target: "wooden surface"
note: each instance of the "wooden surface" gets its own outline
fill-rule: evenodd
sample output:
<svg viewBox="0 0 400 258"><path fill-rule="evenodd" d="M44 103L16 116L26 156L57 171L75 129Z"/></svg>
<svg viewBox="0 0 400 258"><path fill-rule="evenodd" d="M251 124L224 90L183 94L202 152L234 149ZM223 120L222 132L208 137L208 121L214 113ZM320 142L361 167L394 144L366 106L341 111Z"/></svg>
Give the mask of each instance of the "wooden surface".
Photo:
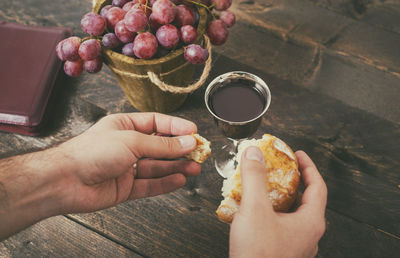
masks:
<svg viewBox="0 0 400 258"><path fill-rule="evenodd" d="M238 23L231 29L228 42L222 47L214 48L214 63L210 79L224 72L239 70L255 73L266 81L272 91L272 102L259 131L271 133L284 140L295 149L304 149L317 164L328 186L327 230L319 245L319 257L397 257L400 252L400 70L400 5L395 1L344 1L306 0L257 1L235 0L232 9L237 15ZM215 210L221 199L220 192L222 182L210 159L203 166L201 175L190 179L185 187L170 194L126 203L113 208L93 213L60 216L46 220L0 243L0 256L67 256L71 257L87 256L108 257L113 256L178 257L228 257L229 226L216 220ZM63 79L54 109L44 135L36 138L0 132L0 158L52 146L82 132L107 113L135 112L106 66L100 74ZM0 3L0 19L32 25L70 27L78 37L83 35L79 25L80 17L91 8L91 0L56 1L34 0L5 0ZM217 147L221 145L224 138L217 130L203 103L204 86L189 97L182 108L172 114L192 120L198 125L199 131Z"/></svg>

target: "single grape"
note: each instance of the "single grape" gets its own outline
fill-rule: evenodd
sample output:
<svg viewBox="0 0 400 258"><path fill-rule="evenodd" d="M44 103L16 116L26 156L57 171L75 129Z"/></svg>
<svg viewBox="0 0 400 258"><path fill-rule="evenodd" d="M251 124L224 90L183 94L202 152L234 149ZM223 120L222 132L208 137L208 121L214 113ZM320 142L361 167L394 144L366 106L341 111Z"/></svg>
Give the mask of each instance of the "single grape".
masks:
<svg viewBox="0 0 400 258"><path fill-rule="evenodd" d="M197 31L193 26L189 25L185 25L180 28L180 32L182 41L186 44L192 44L197 38Z"/></svg>
<svg viewBox="0 0 400 258"><path fill-rule="evenodd" d="M82 73L83 69L83 61L80 59L78 59L74 61L66 61L64 64L64 70L66 74L72 77L74 77L78 76Z"/></svg>
<svg viewBox="0 0 400 258"><path fill-rule="evenodd" d="M228 28L232 27L235 24L236 20L235 15L231 12L227 10L226 11L222 11L219 18L221 20L225 23Z"/></svg>
<svg viewBox="0 0 400 258"><path fill-rule="evenodd" d="M158 0L153 4L152 9L152 14L155 20L160 24L168 24L172 22L175 18L176 14L176 8L172 2L168 0Z"/></svg>
<svg viewBox="0 0 400 258"><path fill-rule="evenodd" d="M90 39L83 42L82 43L79 48L79 50L78 52L81 59L85 61L90 60L92 60L99 56L99 55L101 51L101 46L99 42L95 39Z"/></svg>
<svg viewBox="0 0 400 258"><path fill-rule="evenodd" d="M118 7L122 8L126 3L130 1L131 0L113 0L112 3L112 5Z"/></svg>
<svg viewBox="0 0 400 258"><path fill-rule="evenodd" d="M228 35L228 31L225 23L221 20L217 19L209 23L209 25L207 29L207 34L210 38L211 43L215 45L221 45L225 43L227 39Z"/></svg>
<svg viewBox="0 0 400 258"><path fill-rule="evenodd" d="M156 37L153 34L149 32L145 32L137 35L134 40L133 45L134 54L139 58L148 59L152 57L153 57L157 50L158 45Z"/></svg>
<svg viewBox="0 0 400 258"><path fill-rule="evenodd" d="M79 55L78 51L81 43L81 39L78 37L75 36L65 39L61 47L61 51L60 51L65 60L72 61L79 59Z"/></svg>
<svg viewBox="0 0 400 258"><path fill-rule="evenodd" d="M116 24L120 21L124 19L126 12L120 8L118 7L112 7L107 11L106 16L107 25L110 29L114 30Z"/></svg>
<svg viewBox="0 0 400 258"><path fill-rule="evenodd" d="M161 24L159 24L154 18L153 14L152 13L149 17L149 22L150 26L153 30L157 30L160 26L161 28Z"/></svg>
<svg viewBox="0 0 400 258"><path fill-rule="evenodd" d="M140 10L132 8L128 13L127 13L124 19L125 25L128 30L132 32L137 32L141 31L145 29L147 25L147 16Z"/></svg>
<svg viewBox="0 0 400 258"><path fill-rule="evenodd" d="M184 56L187 61L193 64L197 65L202 64L208 59L209 55L208 51L200 46L200 45L195 44L191 44L187 46L184 51Z"/></svg>
<svg viewBox="0 0 400 258"><path fill-rule="evenodd" d="M215 9L219 11L227 10L231 5L232 4L232 0L211 0L211 4L212 2L215 6Z"/></svg>
<svg viewBox="0 0 400 258"><path fill-rule="evenodd" d="M122 8L123 10L127 12L136 4L135 1L130 1L126 3Z"/></svg>
<svg viewBox="0 0 400 258"><path fill-rule="evenodd" d="M120 41L114 33L108 33L104 35L102 39L102 42L104 46L110 49L112 49L116 48L121 45L121 43Z"/></svg>
<svg viewBox="0 0 400 258"><path fill-rule="evenodd" d="M102 35L106 27L106 21L101 15L91 12L84 15L81 20L81 26L82 30L91 35L97 36Z"/></svg>
<svg viewBox="0 0 400 258"><path fill-rule="evenodd" d="M86 61L84 61L83 69L87 72L90 73L96 73L100 71L102 67L103 62L100 56L98 56L98 57L92 60Z"/></svg>
<svg viewBox="0 0 400 258"><path fill-rule="evenodd" d="M171 49L175 47L178 44L179 40L179 33L178 29L174 26L170 24L169 24L161 26L157 31L156 34L157 39L161 46L162 46L167 49Z"/></svg>
<svg viewBox="0 0 400 258"><path fill-rule="evenodd" d="M112 5L107 5L105 6L101 9L100 14L105 20L106 18L106 13L107 13L109 9L113 7Z"/></svg>
<svg viewBox="0 0 400 258"><path fill-rule="evenodd" d="M61 61L66 61L66 60L63 54L62 50L62 46L65 40L63 40L59 42L56 47L56 53L58 57Z"/></svg>
<svg viewBox="0 0 400 258"><path fill-rule="evenodd" d="M122 20L118 22L115 27L115 34L121 42L125 43L132 42L134 38L136 33L128 30L125 25L124 20Z"/></svg>
<svg viewBox="0 0 400 258"><path fill-rule="evenodd" d="M193 25L195 20L195 16L193 11L192 10L192 9L187 6L183 5L178 5L176 8L176 14L175 21L178 27L181 27L185 25Z"/></svg>
<svg viewBox="0 0 400 258"><path fill-rule="evenodd" d="M133 43L128 43L124 45L122 49L122 54L123 54L130 57L135 57L135 55L133 49Z"/></svg>

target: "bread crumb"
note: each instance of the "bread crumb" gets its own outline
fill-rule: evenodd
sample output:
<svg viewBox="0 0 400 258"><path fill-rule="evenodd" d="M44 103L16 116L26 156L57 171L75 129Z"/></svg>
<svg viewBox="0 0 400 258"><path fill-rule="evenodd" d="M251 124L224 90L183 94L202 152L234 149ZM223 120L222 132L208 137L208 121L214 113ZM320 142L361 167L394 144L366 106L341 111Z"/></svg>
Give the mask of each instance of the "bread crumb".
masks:
<svg viewBox="0 0 400 258"><path fill-rule="evenodd" d="M190 153L184 156L186 157L186 158L194 161L198 163L203 163L208 157L211 153L211 146L210 148L211 143L206 139L198 134L192 134L192 135L196 140L197 141L197 145L195 149Z"/></svg>

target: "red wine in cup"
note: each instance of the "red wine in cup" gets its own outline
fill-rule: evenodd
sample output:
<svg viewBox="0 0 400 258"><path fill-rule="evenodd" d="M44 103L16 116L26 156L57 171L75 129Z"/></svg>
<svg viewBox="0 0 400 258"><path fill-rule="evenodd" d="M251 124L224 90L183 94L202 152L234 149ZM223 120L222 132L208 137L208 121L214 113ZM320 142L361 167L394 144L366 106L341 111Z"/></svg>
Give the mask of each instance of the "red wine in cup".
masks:
<svg viewBox="0 0 400 258"><path fill-rule="evenodd" d="M209 101L209 106L214 113L214 114L223 119L232 122L242 122L251 120L259 116L263 111L266 104L265 99L260 91L256 87L256 83L243 80L239 80L234 82L228 83L217 87L215 91L210 94Z"/></svg>

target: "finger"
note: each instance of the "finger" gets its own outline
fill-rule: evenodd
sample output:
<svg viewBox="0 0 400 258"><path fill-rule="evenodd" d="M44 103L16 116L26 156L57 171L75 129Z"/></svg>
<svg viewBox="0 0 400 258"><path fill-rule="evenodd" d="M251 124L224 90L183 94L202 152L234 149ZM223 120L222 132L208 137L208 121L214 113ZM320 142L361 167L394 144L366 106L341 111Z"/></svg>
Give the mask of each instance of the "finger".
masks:
<svg viewBox="0 0 400 258"><path fill-rule="evenodd" d="M154 196L170 192L175 190L184 186L186 182L185 176L181 174L174 174L162 178L152 179L138 179L134 181L133 189L130 195L129 199L136 199Z"/></svg>
<svg viewBox="0 0 400 258"><path fill-rule="evenodd" d="M301 205L302 198L303 194L300 192L298 192L296 196L296 198L293 204L288 211L288 213L291 213L296 211Z"/></svg>
<svg viewBox="0 0 400 258"><path fill-rule="evenodd" d="M267 197L267 193L266 186L267 180L266 167L264 158L263 154L259 148L251 146L247 148L242 155L241 160L241 168L242 190L241 209L253 209L258 206L267 204L272 212L272 206Z"/></svg>
<svg viewBox="0 0 400 258"><path fill-rule="evenodd" d="M312 258L316 256L318 253L318 249L319 251L318 244L312 251L310 258L311 256Z"/></svg>
<svg viewBox="0 0 400 258"><path fill-rule="evenodd" d="M195 176L199 174L201 170L201 165L195 162L191 161L184 160L170 161L165 161L148 159L144 159L139 161L137 167L137 177L135 178L141 179L145 179L158 178L173 174L180 173L186 176Z"/></svg>
<svg viewBox="0 0 400 258"><path fill-rule="evenodd" d="M122 113L118 114L113 114L106 117L100 120L94 127L104 129L129 130L135 130L146 134L150 134L154 132L163 134L168 135L184 135L198 132L197 131L197 126L192 122L185 119L158 113Z"/></svg>
<svg viewBox="0 0 400 258"><path fill-rule="evenodd" d="M152 158L162 158L169 159L181 157L186 154L194 150L197 145L197 141L193 136L189 135L174 137L166 137L156 136L139 133L135 131L118 131L121 139L135 156L137 158L147 157Z"/></svg>
<svg viewBox="0 0 400 258"><path fill-rule="evenodd" d="M314 163L305 152L301 151L297 151L296 153L299 163L299 168L301 172L303 182L306 187L302 199L302 203L298 210L304 210L318 215L325 216L325 211L327 199L327 188L325 183L322 177L318 171Z"/></svg>

